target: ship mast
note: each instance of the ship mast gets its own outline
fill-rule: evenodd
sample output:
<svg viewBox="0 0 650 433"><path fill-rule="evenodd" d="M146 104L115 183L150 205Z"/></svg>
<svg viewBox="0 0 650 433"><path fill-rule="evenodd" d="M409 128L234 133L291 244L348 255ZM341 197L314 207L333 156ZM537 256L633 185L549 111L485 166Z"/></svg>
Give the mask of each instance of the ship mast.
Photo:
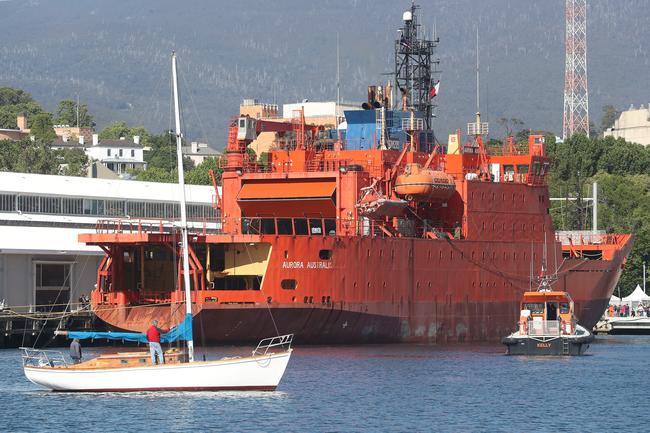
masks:
<svg viewBox="0 0 650 433"><path fill-rule="evenodd" d="M186 317L192 315L192 307L190 285L190 278L188 244L187 223L185 193L182 148L182 138L180 120L180 106L178 89L177 70L176 57L175 52L172 52L172 73L174 102L175 120L175 127L177 158L178 181L179 185L180 197L181 229L182 236L183 268L185 298L186 310ZM194 351L192 335L190 333L190 338L187 342L188 356L189 361L193 363L194 357Z"/></svg>

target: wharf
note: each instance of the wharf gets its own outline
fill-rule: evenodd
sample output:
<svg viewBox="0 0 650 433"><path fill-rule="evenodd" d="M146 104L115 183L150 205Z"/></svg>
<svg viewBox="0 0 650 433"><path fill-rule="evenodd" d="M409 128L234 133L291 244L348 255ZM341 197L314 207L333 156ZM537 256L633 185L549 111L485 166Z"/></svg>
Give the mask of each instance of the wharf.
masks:
<svg viewBox="0 0 650 433"><path fill-rule="evenodd" d="M650 317L608 317L599 321L594 328L594 333L601 334L623 335L646 334L650 334Z"/></svg>
<svg viewBox="0 0 650 433"><path fill-rule="evenodd" d="M56 330L76 330L85 331L96 330L100 322L88 306L71 311L55 312L37 311L39 312L22 311L18 308L4 307L0 310L0 348L10 348L23 346L36 347L50 346L56 343L65 343L65 337L53 335Z"/></svg>

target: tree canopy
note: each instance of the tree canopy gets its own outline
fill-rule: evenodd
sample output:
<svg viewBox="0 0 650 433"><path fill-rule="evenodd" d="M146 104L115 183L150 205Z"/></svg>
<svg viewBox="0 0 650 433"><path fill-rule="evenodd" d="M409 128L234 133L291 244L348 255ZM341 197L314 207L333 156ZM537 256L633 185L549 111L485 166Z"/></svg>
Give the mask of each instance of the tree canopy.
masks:
<svg viewBox="0 0 650 433"><path fill-rule="evenodd" d="M30 118L42 112L41 106L33 100L30 94L22 90L9 87L0 87L0 128L11 129L17 128L17 115L22 112L26 114L29 122Z"/></svg>
<svg viewBox="0 0 650 433"><path fill-rule="evenodd" d="M53 128L52 115L48 113L43 112L38 114L33 117L30 127L30 132L32 136L34 136L35 140L45 143L50 144L56 139L56 134Z"/></svg>
<svg viewBox="0 0 650 433"><path fill-rule="evenodd" d="M77 103L72 100L63 100L59 102L55 115L54 122L55 124L64 125L84 127L95 127L94 117L90 114L86 104L79 104L77 114ZM77 121L77 115L78 117L78 124Z"/></svg>
<svg viewBox="0 0 650 433"><path fill-rule="evenodd" d="M104 128L99 134L99 139L119 139L123 137L126 138L131 139L135 136L140 136L141 144L148 145L149 135L148 131L143 126L135 127L129 127L127 123L123 121L116 121Z"/></svg>
<svg viewBox="0 0 650 433"><path fill-rule="evenodd" d="M591 204L582 199L591 196L591 185L595 180L598 184L598 228L609 233L636 233L634 245L619 284L623 295L628 294L642 279L642 262L650 262L650 148L611 137L598 137L590 139L581 135L574 135L563 143L549 143L547 150L554 163L549 182L550 196L555 197L571 197L577 200L554 202L550 212L558 230L591 229Z"/></svg>

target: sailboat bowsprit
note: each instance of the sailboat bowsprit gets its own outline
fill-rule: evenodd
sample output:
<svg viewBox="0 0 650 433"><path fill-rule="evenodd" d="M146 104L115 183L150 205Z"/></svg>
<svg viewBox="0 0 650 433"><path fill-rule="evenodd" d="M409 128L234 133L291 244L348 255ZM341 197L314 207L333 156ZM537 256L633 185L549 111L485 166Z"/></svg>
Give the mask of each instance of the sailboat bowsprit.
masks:
<svg viewBox="0 0 650 433"><path fill-rule="evenodd" d="M176 57L173 52L172 57L172 78L173 84L178 171L178 179L180 191L181 227L185 303L186 309L184 320L180 324L161 336L161 342L166 343L185 340L187 351L173 349L165 354L165 365L151 365L149 353L140 352L108 354L77 364L69 364L61 352L27 348L23 348L23 366L26 377L33 383L55 391L103 392L150 391L168 391L275 390L283 376L291 355L293 334L284 335L263 339L249 357L232 357L211 361L194 362L194 355L188 243L181 132ZM104 338L144 343L148 340L143 333L121 332L67 332L68 338Z"/></svg>

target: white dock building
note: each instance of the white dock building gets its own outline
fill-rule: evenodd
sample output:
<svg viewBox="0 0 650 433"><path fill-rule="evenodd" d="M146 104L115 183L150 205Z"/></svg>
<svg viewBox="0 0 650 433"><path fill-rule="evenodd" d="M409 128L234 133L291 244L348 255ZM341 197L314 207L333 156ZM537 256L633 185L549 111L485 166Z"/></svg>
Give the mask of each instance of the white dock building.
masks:
<svg viewBox="0 0 650 433"><path fill-rule="evenodd" d="M89 294L95 285L97 271L103 252L97 248L78 243L77 234L84 232L93 232L98 220L125 218L171 221L179 217L179 185L158 183L0 172L0 303L17 310L36 311L63 310L69 302L76 303L81 296ZM188 218L191 224L216 228L217 211L212 207L214 192L213 187L188 185L186 191Z"/></svg>

